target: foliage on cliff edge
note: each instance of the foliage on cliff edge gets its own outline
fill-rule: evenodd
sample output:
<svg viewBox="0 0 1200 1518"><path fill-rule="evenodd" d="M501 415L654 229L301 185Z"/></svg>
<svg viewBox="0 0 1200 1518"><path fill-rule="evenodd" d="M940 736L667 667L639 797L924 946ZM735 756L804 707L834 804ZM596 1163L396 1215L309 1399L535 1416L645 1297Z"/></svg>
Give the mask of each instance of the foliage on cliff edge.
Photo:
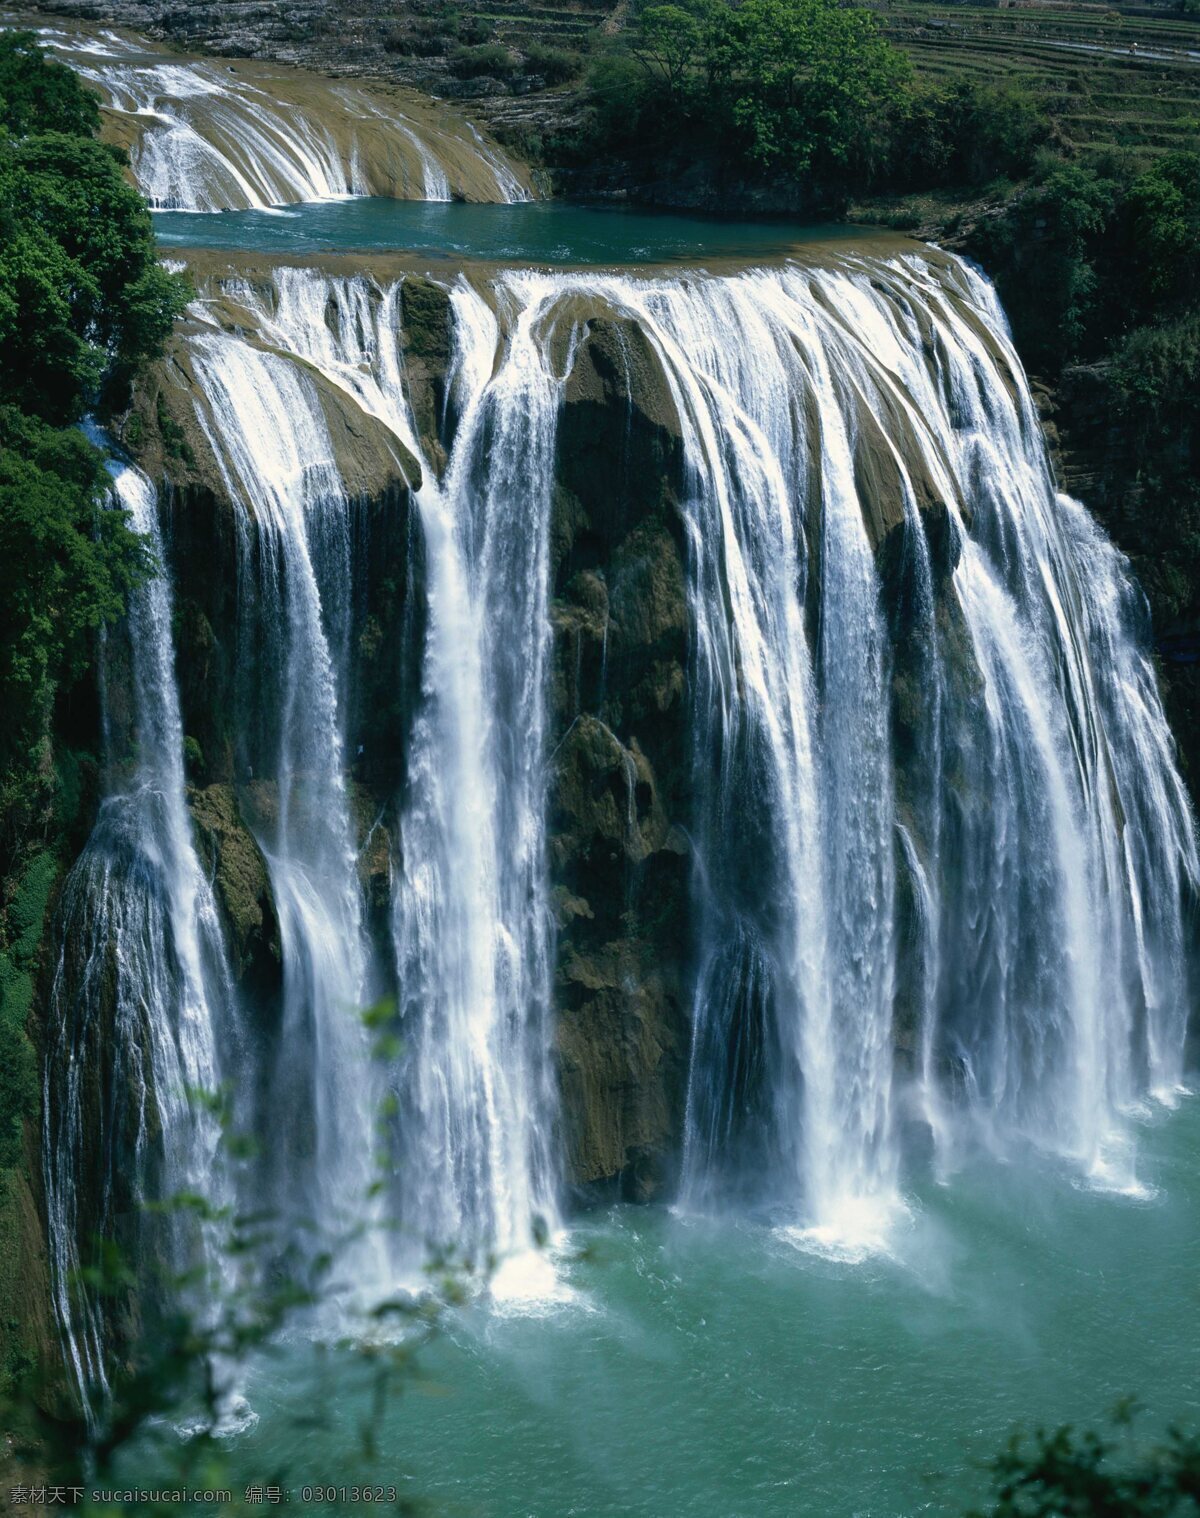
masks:
<svg viewBox="0 0 1200 1518"><path fill-rule="evenodd" d="M637 7L634 22L599 50L588 73L586 107L575 142L557 145L566 164L587 165L598 157L622 164L626 179L685 180L700 169L728 192L772 191L792 208L838 211L855 192L974 182L1026 172L1052 130L1023 91L958 80L935 86L917 77L907 56L883 37L875 12L833 0L682 0Z"/></svg>
<svg viewBox="0 0 1200 1518"><path fill-rule="evenodd" d="M159 266L145 202L122 178L123 156L93 139L99 115L92 98L69 70L44 58L31 33L0 33L0 564L0 621L5 651L0 673L0 701L8 717L0 737L0 836L7 868L18 851L52 723L55 696L77 680L88 665L95 629L121 613L125 592L146 567L140 547L118 513L106 509L106 479L100 456L72 426L87 412L119 405L137 365L159 351L186 294L182 281Z"/></svg>

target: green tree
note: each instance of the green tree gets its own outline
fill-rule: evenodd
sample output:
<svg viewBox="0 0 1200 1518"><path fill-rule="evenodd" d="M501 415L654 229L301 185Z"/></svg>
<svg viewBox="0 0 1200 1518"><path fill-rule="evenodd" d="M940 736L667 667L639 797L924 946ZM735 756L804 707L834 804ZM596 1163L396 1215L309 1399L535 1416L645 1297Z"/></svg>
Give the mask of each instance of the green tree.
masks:
<svg viewBox="0 0 1200 1518"><path fill-rule="evenodd" d="M706 47L713 17L713 8L707 4L686 7L675 4L649 6L641 12L636 40L633 47L634 55L655 80L660 83L674 104L682 104L695 82L697 69L704 63Z"/></svg>
<svg viewBox="0 0 1200 1518"><path fill-rule="evenodd" d="M91 136L99 127L99 103L75 73L63 65L46 59L34 33L26 31L0 31L0 127L15 136L51 131L80 136Z"/></svg>
<svg viewBox="0 0 1200 1518"><path fill-rule="evenodd" d="M1164 155L1132 182L1126 204L1134 254L1139 260L1146 291L1152 298L1170 302L1193 299L1200 295L1200 154L1193 152L1175 152Z"/></svg>
<svg viewBox="0 0 1200 1518"><path fill-rule="evenodd" d="M981 225L971 247L997 279L1026 362L1044 372L1053 372L1085 351L1103 295L1097 259L1122 197L1118 183L1080 165L1062 164L1003 217Z"/></svg>
<svg viewBox="0 0 1200 1518"><path fill-rule="evenodd" d="M123 155L87 137L50 133L0 143L0 400L19 404L56 423L72 422L100 398L102 389L120 392L136 364L158 350L188 295L185 283L159 266L152 230L143 199L122 178Z"/></svg>
<svg viewBox="0 0 1200 1518"><path fill-rule="evenodd" d="M1029 173L1036 150L1049 135L1049 126L1032 97L1015 85L993 86L960 80L943 93L939 101L938 130L948 149L945 177L952 183L979 184L1000 176L1015 176Z"/></svg>
<svg viewBox="0 0 1200 1518"><path fill-rule="evenodd" d="M95 630L121 613L128 588L147 568L141 548L118 511L101 509L109 485L101 456L79 433L60 430L100 403L118 403L136 366L158 352L189 292L185 282L160 267L146 203L123 178L124 156L92 137L99 120L94 99L70 71L46 59L31 33L6 33L0 44L0 292L0 697L7 717L0 738L0 772L29 773L50 720L55 689L78 678L88 662Z"/></svg>
<svg viewBox="0 0 1200 1518"><path fill-rule="evenodd" d="M0 408L0 690L4 691L5 721L0 729L0 766L33 762L56 686L76 680L89 662L95 629L121 614L129 588L150 568L141 539L128 529L124 512L103 508L109 482L100 453L75 429L56 429L9 406Z"/></svg>
<svg viewBox="0 0 1200 1518"><path fill-rule="evenodd" d="M655 130L646 118L652 108L658 84L630 54L617 51L601 51L592 60L587 71L588 127L580 144L581 152L585 157L597 150L642 150L655 140Z"/></svg>
<svg viewBox="0 0 1200 1518"><path fill-rule="evenodd" d="M989 1466L993 1490L989 1505L969 1518L1194 1518L1200 1508L1200 1440L1171 1429L1163 1445L1144 1451L1132 1451L1093 1432L1076 1433L1067 1426L1050 1433L1039 1431L1030 1442L1017 1434ZM1130 1407L1118 1409L1116 1421L1122 1427L1130 1422Z"/></svg>
<svg viewBox="0 0 1200 1518"><path fill-rule="evenodd" d="M1160 631L1192 623L1200 607L1200 314L1194 308L1179 318L1139 327L1116 345L1103 372L1104 423L1130 442L1129 457L1137 479L1113 479L1107 522L1132 560Z"/></svg>
<svg viewBox="0 0 1200 1518"><path fill-rule="evenodd" d="M590 113L578 156L586 162L599 147L652 159L657 175L708 158L718 171L733 169L742 180L790 181L809 195L811 205L846 201L851 190L920 189L943 185L973 185L1031 173L1038 149L1052 138L1054 126L1033 97L1016 83L997 86L962 80L938 87L917 79L906 56L882 36L875 14L865 7L826 0L680 0L643 7L627 43L616 42L600 53L588 72Z"/></svg>
<svg viewBox="0 0 1200 1518"><path fill-rule="evenodd" d="M777 167L793 178L812 170L827 172L848 164L878 125L888 100L909 81L911 70L906 58L880 35L874 15L863 9L839 5L836 0L744 0L743 5L714 10L707 47L710 85L728 102L731 120L744 136L748 159L765 168Z"/></svg>
<svg viewBox="0 0 1200 1518"><path fill-rule="evenodd" d="M160 267L147 205L124 177L125 156L93 138L100 119L95 99L70 70L46 58L31 32L0 34L0 638L0 707L6 715L0 735L0 879L15 878L18 853L34 822L45 828L55 787L49 749L56 692L77 680L89 662L96 629L122 612L126 590L148 567L122 513L105 507L108 482L100 454L69 426L89 411L119 408L138 365L156 354L189 293L187 282Z"/></svg>
<svg viewBox="0 0 1200 1518"><path fill-rule="evenodd" d="M8 212L4 200L6 177L0 168L0 398L58 422L70 422L79 416L84 396L97 392L103 368L103 351L85 338L87 311L98 304L98 291L86 272L37 226L24 225Z"/></svg>

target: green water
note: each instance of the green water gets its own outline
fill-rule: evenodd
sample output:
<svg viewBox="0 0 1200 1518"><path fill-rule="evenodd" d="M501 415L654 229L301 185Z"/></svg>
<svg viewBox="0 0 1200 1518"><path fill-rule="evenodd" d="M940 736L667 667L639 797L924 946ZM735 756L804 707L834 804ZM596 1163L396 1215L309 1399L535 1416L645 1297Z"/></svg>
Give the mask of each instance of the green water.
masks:
<svg viewBox="0 0 1200 1518"><path fill-rule="evenodd" d="M542 263L633 264L679 260L769 257L801 244L862 238L862 231L844 226L803 226L793 223L727 221L543 202L508 205L480 205L367 198L299 205L276 211L242 211L213 214L169 211L154 213L155 230L162 248L237 250L296 255L336 251L409 252L435 258Z"/></svg>
<svg viewBox="0 0 1200 1518"><path fill-rule="evenodd" d="M575 1224L559 1276L573 1294L565 1303L459 1310L420 1360L421 1374L384 1414L380 1460L370 1466L354 1450L369 1398L362 1376L334 1358L312 1382L313 1351L294 1349L257 1370L246 1389L261 1421L236 1444L248 1477L282 1465L297 1496L304 1482L384 1480L430 1500L433 1512L485 1518L692 1518L889 1518L959 1513L985 1491L980 1465L1017 1425L1100 1424L1119 1398L1134 1392L1146 1407L1136 1426L1148 1439L1173 1418L1194 1427L1200 1420L1197 1356L1200 1314L1200 1101L1142 1129L1139 1172L1157 1193L1142 1201L1079 1189L1065 1172L1036 1164L981 1164L941 1185L930 1180L911 1197L911 1218L896 1231L893 1254L848 1264L806 1255L763 1222L682 1219L665 1210L620 1207Z"/></svg>

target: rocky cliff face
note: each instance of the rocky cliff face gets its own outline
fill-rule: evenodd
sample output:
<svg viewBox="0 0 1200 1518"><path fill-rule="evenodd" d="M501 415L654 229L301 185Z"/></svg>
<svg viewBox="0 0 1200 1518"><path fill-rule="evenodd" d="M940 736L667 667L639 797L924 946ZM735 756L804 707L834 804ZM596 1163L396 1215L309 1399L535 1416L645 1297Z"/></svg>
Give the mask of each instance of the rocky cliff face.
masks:
<svg viewBox="0 0 1200 1518"><path fill-rule="evenodd" d="M1158 671L1165 710L1178 746L1180 767L1195 806L1200 806L1200 663L1196 663L1197 609L1188 589L1193 559L1186 503L1173 498L1169 514L1163 510L1163 475L1186 463L1192 443L1189 437L1157 437L1148 448L1142 419L1117 412L1104 365L1068 366L1055 386L1036 385L1035 393L1061 490L1083 500L1128 559L1147 600L1151 634L1158 648Z"/></svg>
<svg viewBox="0 0 1200 1518"><path fill-rule="evenodd" d="M550 863L560 930L557 993L561 1018L559 1045L572 1177L578 1183L611 1183L625 1196L648 1200L667 1179L679 1144L689 1025L682 974L688 951L685 906L689 850L683 827L691 779L683 749L687 636L681 527L677 506L682 470L679 430L663 374L643 335L630 323L591 321L568 382L560 431L555 519L554 709L558 734L552 767Z"/></svg>

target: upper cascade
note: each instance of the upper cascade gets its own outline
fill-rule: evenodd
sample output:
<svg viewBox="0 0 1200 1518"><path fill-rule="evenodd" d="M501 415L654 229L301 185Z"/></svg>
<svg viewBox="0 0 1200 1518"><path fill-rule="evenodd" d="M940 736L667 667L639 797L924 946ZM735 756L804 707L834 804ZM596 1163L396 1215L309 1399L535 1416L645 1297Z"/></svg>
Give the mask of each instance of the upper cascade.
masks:
<svg viewBox="0 0 1200 1518"><path fill-rule="evenodd" d="M527 174L467 120L429 98L383 84L333 80L282 65L188 57L163 51L146 39L114 31L48 26L37 29L42 42L96 87L103 101L105 137L128 149L137 184L154 208L209 212L275 208L302 202L363 196L416 200L509 203L534 198Z"/></svg>

